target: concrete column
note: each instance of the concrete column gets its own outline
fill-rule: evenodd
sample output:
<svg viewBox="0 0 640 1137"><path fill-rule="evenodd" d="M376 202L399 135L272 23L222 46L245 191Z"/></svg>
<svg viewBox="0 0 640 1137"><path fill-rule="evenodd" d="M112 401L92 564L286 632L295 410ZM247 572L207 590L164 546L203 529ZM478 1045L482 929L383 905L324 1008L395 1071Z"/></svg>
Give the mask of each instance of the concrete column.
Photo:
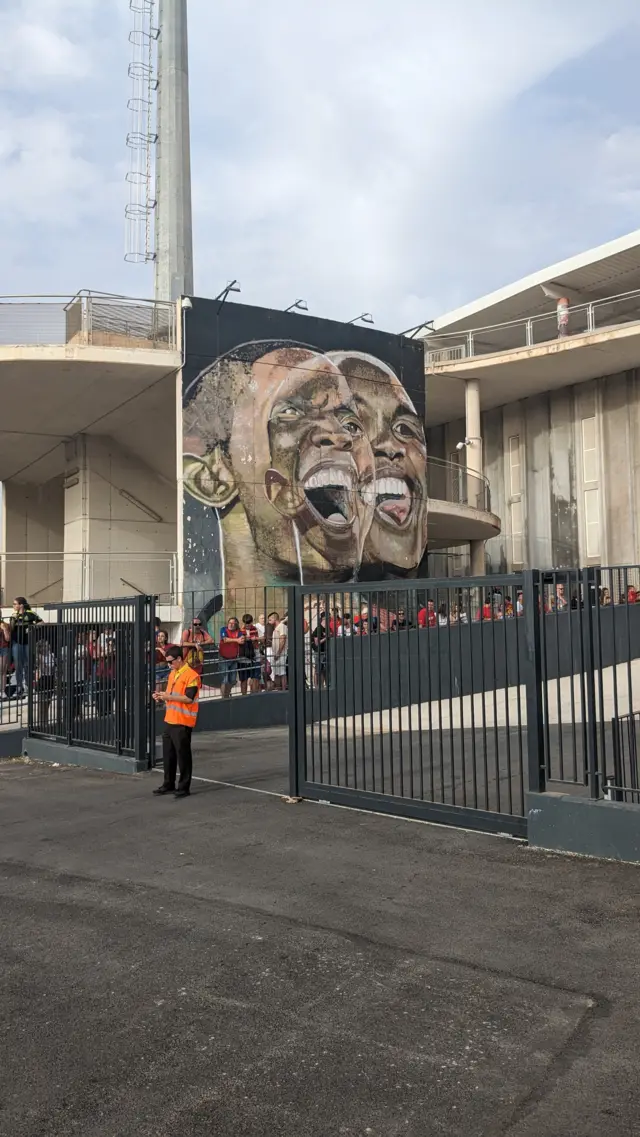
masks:
<svg viewBox="0 0 640 1137"><path fill-rule="evenodd" d="M59 600L62 596L63 559L63 494L62 479L56 478L45 484L6 482L3 487L3 530L0 545L0 606L10 606L15 595L24 595L36 605Z"/></svg>
<svg viewBox="0 0 640 1137"><path fill-rule="evenodd" d="M64 600L94 599L142 593L167 594L172 586L176 547L177 485L150 468L141 458L126 451L109 437L79 436L67 446L64 500Z"/></svg>
<svg viewBox="0 0 640 1137"><path fill-rule="evenodd" d="M481 428L480 392L479 381L474 379L466 381L465 390L465 408L466 418L465 435L469 443L466 448L466 465L469 472L473 472L481 475L483 471L483 462Z"/></svg>
<svg viewBox="0 0 640 1137"><path fill-rule="evenodd" d="M470 541L470 576L485 576L485 541L481 539Z"/></svg>
<svg viewBox="0 0 640 1137"><path fill-rule="evenodd" d="M469 474L483 476L483 456L481 430L480 388L479 380L466 380L465 393L465 413L466 417L465 434L468 444L466 448L466 466ZM472 576L485 576L485 540L475 540L470 542L470 571Z"/></svg>

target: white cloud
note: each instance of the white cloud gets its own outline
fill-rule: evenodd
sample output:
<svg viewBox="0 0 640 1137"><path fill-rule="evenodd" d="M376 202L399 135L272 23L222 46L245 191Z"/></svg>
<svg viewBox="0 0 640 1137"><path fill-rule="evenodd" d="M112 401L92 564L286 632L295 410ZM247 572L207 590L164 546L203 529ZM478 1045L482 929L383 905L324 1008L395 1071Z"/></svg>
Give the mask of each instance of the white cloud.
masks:
<svg viewBox="0 0 640 1137"><path fill-rule="evenodd" d="M301 5L298 0L189 0L190 25L196 281L199 294L214 294L230 276L241 278L244 301L281 306L303 295L314 313L347 318L364 309L373 311L379 326L406 326L566 253L629 229L640 183L638 139L630 107L576 129L561 99L554 118L544 118L535 97L549 79L591 51L598 83L588 86L591 103L606 91L607 74L597 67L598 46L622 31L634 14L637 0L564 0L519 0L516 11L508 0L461 0L449 6L425 0L325 0L322 5ZM150 287L150 273L122 263L129 15L126 0L22 0L0 17L0 44L17 65L5 73L0 101L0 201L4 222L0 236L3 291L95 287L141 294ZM572 209L563 212L558 198L571 191Z"/></svg>

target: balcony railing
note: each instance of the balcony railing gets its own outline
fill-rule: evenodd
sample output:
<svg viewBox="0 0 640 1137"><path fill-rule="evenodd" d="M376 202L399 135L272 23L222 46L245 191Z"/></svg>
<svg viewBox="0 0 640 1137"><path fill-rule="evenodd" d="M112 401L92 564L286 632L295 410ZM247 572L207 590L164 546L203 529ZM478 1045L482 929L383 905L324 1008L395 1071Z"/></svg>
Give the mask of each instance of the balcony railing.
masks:
<svg viewBox="0 0 640 1137"><path fill-rule="evenodd" d="M586 303L570 306L564 334L559 336L557 312L476 328L464 331L429 334L426 339L427 351L427 366L433 367L482 355L533 347L546 343L597 332L630 323L640 322L640 289Z"/></svg>
<svg viewBox="0 0 640 1137"><path fill-rule="evenodd" d="M170 302L160 302L87 292L82 292L72 296L0 296L0 346L43 346L68 345L175 350L177 345L176 326L176 306Z"/></svg>
<svg viewBox="0 0 640 1137"><path fill-rule="evenodd" d="M0 608L10 606L15 595L26 595L34 606L66 599L78 600L160 593L175 597L177 584L177 552L117 552L104 553L24 552L0 552Z"/></svg>
<svg viewBox="0 0 640 1137"><path fill-rule="evenodd" d="M429 456L427 462L428 493L430 498L467 506L471 508L487 512L491 512L490 488L488 479L483 475L467 470L466 466Z"/></svg>

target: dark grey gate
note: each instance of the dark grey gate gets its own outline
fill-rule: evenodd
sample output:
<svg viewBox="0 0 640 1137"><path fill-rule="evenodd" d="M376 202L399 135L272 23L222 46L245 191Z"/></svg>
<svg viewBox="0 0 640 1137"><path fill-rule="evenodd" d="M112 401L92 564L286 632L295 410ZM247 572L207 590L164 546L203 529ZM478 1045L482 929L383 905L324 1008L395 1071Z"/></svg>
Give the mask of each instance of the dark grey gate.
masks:
<svg viewBox="0 0 640 1137"><path fill-rule="evenodd" d="M46 606L53 619L31 628L29 642L28 737L63 747L81 747L131 759L137 769L148 768L152 764L155 741L154 705L151 698L155 679L155 603L152 597L137 597L61 604Z"/></svg>
<svg viewBox="0 0 640 1137"><path fill-rule="evenodd" d="M531 573L478 579L417 581L401 586L395 582L355 585L328 591L309 586L293 590L290 618L290 677L295 684L291 746L293 786L301 796L462 826L525 835L525 794L530 785L539 790L544 782L540 728L540 682L537 673L539 623L523 614L536 612L536 583Z"/></svg>
<svg viewBox="0 0 640 1137"><path fill-rule="evenodd" d="M517 835L526 835L526 793L551 789L574 795L640 804L640 566L622 566L474 578L361 584L326 590L311 586L290 591L290 680L293 687L290 730L291 792L340 804ZM327 638L312 635L324 626Z"/></svg>

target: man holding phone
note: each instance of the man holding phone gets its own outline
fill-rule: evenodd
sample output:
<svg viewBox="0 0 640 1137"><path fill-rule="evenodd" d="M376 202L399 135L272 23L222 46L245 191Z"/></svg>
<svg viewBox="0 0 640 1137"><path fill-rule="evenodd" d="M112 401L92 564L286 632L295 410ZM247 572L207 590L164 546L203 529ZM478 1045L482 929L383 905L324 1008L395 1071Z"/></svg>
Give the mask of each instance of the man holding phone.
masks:
<svg viewBox="0 0 640 1137"><path fill-rule="evenodd" d="M183 658L181 647L170 646L166 651L165 657L170 669L166 690L154 692L153 697L156 704L164 704L166 708L163 736L164 781L162 785L153 791L156 796L172 794L177 798L189 797L192 771L191 735L197 720L199 694L201 683L200 676ZM176 789L176 775L179 771L179 781Z"/></svg>

